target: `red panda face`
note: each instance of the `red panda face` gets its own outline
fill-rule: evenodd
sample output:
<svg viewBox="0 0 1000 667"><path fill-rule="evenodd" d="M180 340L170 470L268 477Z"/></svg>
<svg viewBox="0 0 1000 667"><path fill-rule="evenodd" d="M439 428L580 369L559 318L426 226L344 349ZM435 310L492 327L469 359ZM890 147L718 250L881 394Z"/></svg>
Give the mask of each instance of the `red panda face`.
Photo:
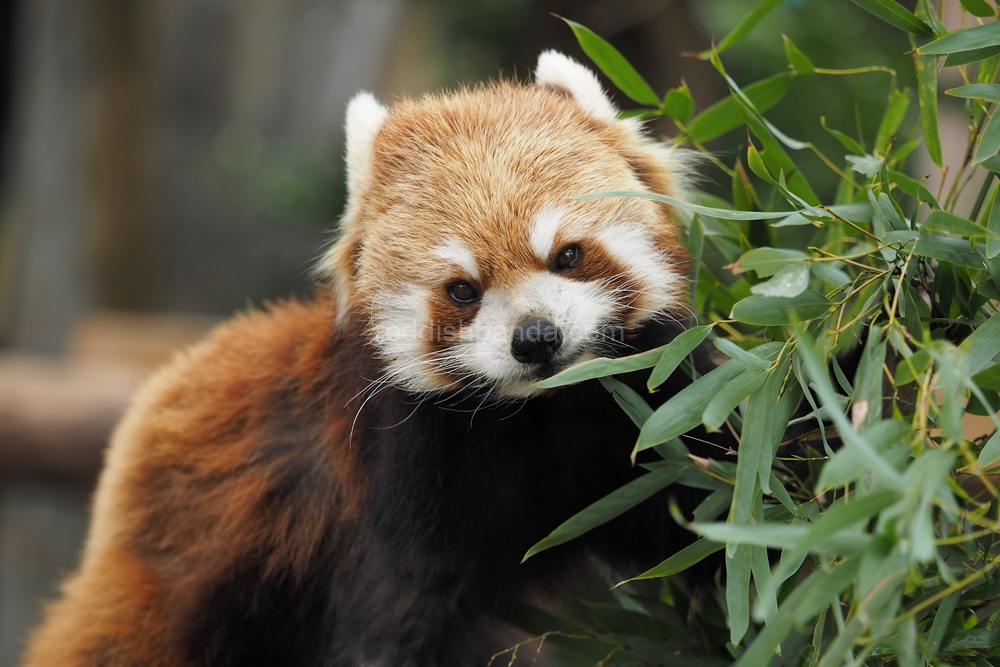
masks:
<svg viewBox="0 0 1000 667"><path fill-rule="evenodd" d="M384 361L385 381L419 392L479 389L496 398L528 397L537 392L531 384L582 360L630 353L629 341L650 320L674 317L685 309L684 261L669 213L660 203L634 198L577 199L580 194L618 190L674 192L670 151L644 138L634 124L619 121L592 74L568 58L544 53L534 86L505 83L444 96L400 102L388 112L368 96L352 104L348 123L349 203L343 236L326 259L337 284L342 318L362 319L375 354ZM355 146L351 149L352 111L355 116ZM548 57L554 74L542 71ZM367 143L356 139L367 131Z"/></svg>

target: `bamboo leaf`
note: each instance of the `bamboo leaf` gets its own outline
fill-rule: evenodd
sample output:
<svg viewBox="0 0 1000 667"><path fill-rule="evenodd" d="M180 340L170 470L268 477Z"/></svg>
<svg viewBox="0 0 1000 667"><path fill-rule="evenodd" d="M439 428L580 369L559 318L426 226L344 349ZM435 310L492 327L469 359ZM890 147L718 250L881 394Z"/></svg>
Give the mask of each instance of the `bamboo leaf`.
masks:
<svg viewBox="0 0 1000 667"><path fill-rule="evenodd" d="M831 305L829 300L821 294L807 290L796 296L789 298L754 295L740 301L732 309L731 317L743 323L760 326L777 326L789 324L796 320L804 321L819 317L828 312Z"/></svg>
<svg viewBox="0 0 1000 667"><path fill-rule="evenodd" d="M654 495L677 480L685 468L680 466L661 468L646 474L607 495L576 514L558 527L548 536L530 548L523 558L522 562L541 552L569 541L609 521Z"/></svg>
<svg viewBox="0 0 1000 667"><path fill-rule="evenodd" d="M922 55L943 55L985 49L991 49L1000 47L1000 23L992 22L955 31L921 47L916 51Z"/></svg>
<svg viewBox="0 0 1000 667"><path fill-rule="evenodd" d="M894 0L851 0L857 5L894 26L911 33L930 35L934 33L929 26Z"/></svg>
<svg viewBox="0 0 1000 667"><path fill-rule="evenodd" d="M620 358L597 358L573 366L533 385L534 387L543 389L557 387L592 379L630 372L654 367L659 361L662 355L662 347L638 354Z"/></svg>
<svg viewBox="0 0 1000 667"><path fill-rule="evenodd" d="M960 86L955 88L944 90L945 94L952 96L971 99L977 99L995 103L1000 103L1000 84L990 83L976 83Z"/></svg>
<svg viewBox="0 0 1000 667"><path fill-rule="evenodd" d="M893 138L907 111L910 101L910 90L905 88L901 90L895 88L890 91L889 100L877 131L874 146L874 153L884 155L889 143Z"/></svg>
<svg viewBox="0 0 1000 667"><path fill-rule="evenodd" d="M725 220L751 220L774 219L788 216L788 212L761 212L739 211L701 206L672 197L649 192L633 191L609 191L603 192L578 195L572 199L589 199L605 197L630 197L650 199L704 215Z"/></svg>
<svg viewBox="0 0 1000 667"><path fill-rule="evenodd" d="M686 122L691 116L694 110L695 104L694 100L687 85L683 83L679 87L670 89L665 96L663 104L663 113L673 119L682 122Z"/></svg>
<svg viewBox="0 0 1000 667"><path fill-rule="evenodd" d="M703 560L710 555L723 549L726 545L701 538L678 552L658 565L625 581L633 581L656 578L668 577L688 569Z"/></svg>
<svg viewBox="0 0 1000 667"><path fill-rule="evenodd" d="M784 0L761 0L755 7L742 18L739 22L718 44L715 48L716 52L720 53L730 48L744 39L759 23L784 2ZM708 59L710 52L705 52L699 55L703 59Z"/></svg>
<svg viewBox="0 0 1000 667"><path fill-rule="evenodd" d="M783 35L783 39L786 56L790 67L798 74L811 74L815 72L815 67L808 57L789 39L787 35Z"/></svg>
<svg viewBox="0 0 1000 667"><path fill-rule="evenodd" d="M994 112L986 126L982 132L973 163L977 164L982 162L994 155L1000 147L1000 114Z"/></svg>
<svg viewBox="0 0 1000 667"><path fill-rule="evenodd" d="M918 84L918 100L921 113L921 119L925 142L929 155L938 167L942 167L942 152L938 121L938 85L937 60L935 56L921 55L914 53L914 61Z"/></svg>
<svg viewBox="0 0 1000 667"><path fill-rule="evenodd" d="M733 273L738 274L748 271L755 271L760 278L771 276L790 265L804 262L807 256L803 251L765 247L751 250L744 254L731 269Z"/></svg>
<svg viewBox="0 0 1000 667"><path fill-rule="evenodd" d="M728 97L707 108L695 117L677 139L681 142L705 143L740 126L743 122L733 97ZM784 72L756 82L745 87L744 92L760 112L765 112L782 99L787 92L793 76L793 72Z"/></svg>
<svg viewBox="0 0 1000 667"><path fill-rule="evenodd" d="M996 15L996 10L985 0L960 0L963 8L970 13L978 17L992 17Z"/></svg>
<svg viewBox="0 0 1000 667"><path fill-rule="evenodd" d="M968 64L992 58L1000 54L1000 46L993 46L980 49L974 49L966 51L949 54L946 58L943 67L954 67Z"/></svg>
<svg viewBox="0 0 1000 667"><path fill-rule="evenodd" d="M736 546L732 555L728 555L725 562L727 582L726 589L726 599L730 630L730 643L735 646L739 644L749 627L750 616L749 593L749 587L751 571L751 546L744 544Z"/></svg>
<svg viewBox="0 0 1000 667"><path fill-rule="evenodd" d="M945 232L969 238L989 238L1000 239L1000 233L992 231L960 216L945 211L934 210L920 228L924 231L932 231Z"/></svg>
<svg viewBox="0 0 1000 667"><path fill-rule="evenodd" d="M807 263L789 264L783 268L770 279L751 287L751 293L773 297L795 297L805 291L809 284L810 268Z"/></svg>
<svg viewBox="0 0 1000 667"><path fill-rule="evenodd" d="M975 375L992 359L1000 352L1000 313L995 313L959 345L959 349L963 352L965 356L963 368L964 372L971 376Z"/></svg>
<svg viewBox="0 0 1000 667"><path fill-rule="evenodd" d="M568 19L563 19L570 27L584 52L613 83L625 94L637 103L659 108L661 104L659 97L651 87L616 48L588 28Z"/></svg>
<svg viewBox="0 0 1000 667"><path fill-rule="evenodd" d="M732 361L722 365L690 384L658 408L643 426L634 450L635 453L672 439L685 433L700 424L702 412L713 396L724 386L748 371L740 364ZM768 343L755 348L750 353L772 362L782 347L781 343Z"/></svg>
<svg viewBox="0 0 1000 667"><path fill-rule="evenodd" d="M642 426L652 413L652 409L641 396L627 385L615 379L603 377L600 381L603 387L612 394L616 402L638 427Z"/></svg>
<svg viewBox="0 0 1000 667"><path fill-rule="evenodd" d="M769 362L754 354L741 348L734 343L726 339L719 338L714 341L715 347L721 352L732 359L737 361L749 370L767 370L770 366Z"/></svg>
<svg viewBox="0 0 1000 667"><path fill-rule="evenodd" d="M679 335L664 348L661 356L650 376L647 385L648 389L652 391L663 383L674 371L683 360L703 342L712 329L712 325L705 325L689 329Z"/></svg>
<svg viewBox="0 0 1000 667"><path fill-rule="evenodd" d="M887 243L902 243L902 252L905 256L913 250L914 254L973 268L983 268L983 259L972 249L967 241L913 231L904 230L890 232L885 235L883 240Z"/></svg>
<svg viewBox="0 0 1000 667"><path fill-rule="evenodd" d="M996 192L1000 192L1000 188L995 192L991 202L987 219L987 228L990 232L1000 234L1000 206L997 205L997 196ZM1000 254L1000 243L992 238L988 238L986 245L986 256L988 260L993 260ZM987 160L983 163L989 162L995 158L991 158ZM992 267L992 261L988 264ZM996 276L993 280L996 281Z"/></svg>
<svg viewBox="0 0 1000 667"><path fill-rule="evenodd" d="M740 403L763 383L767 375L766 371L753 369L739 376L729 383L721 387L709 401L702 414L702 423L708 431L715 431L725 423L731 413Z"/></svg>

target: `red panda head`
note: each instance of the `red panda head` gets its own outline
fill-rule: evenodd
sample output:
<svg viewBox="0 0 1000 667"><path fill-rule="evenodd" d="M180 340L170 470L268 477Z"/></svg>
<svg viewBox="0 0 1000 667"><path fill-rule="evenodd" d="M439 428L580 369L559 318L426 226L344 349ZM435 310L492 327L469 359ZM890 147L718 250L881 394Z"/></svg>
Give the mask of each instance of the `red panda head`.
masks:
<svg viewBox="0 0 1000 667"><path fill-rule="evenodd" d="M554 51L539 58L534 85L502 82L449 94L401 101L388 110L365 92L355 97L347 111L348 204L339 240L326 255L320 268L336 282L340 323L360 319L378 356L385 361L385 380L417 392L482 388L497 397L526 397L537 392L531 384L574 363L598 356L617 356L629 351L628 340L651 320L673 317L686 308L685 262L670 212L661 204L638 198L575 199L578 194L624 190L677 194L684 167L681 152L644 137L637 122L620 119L592 71Z"/></svg>

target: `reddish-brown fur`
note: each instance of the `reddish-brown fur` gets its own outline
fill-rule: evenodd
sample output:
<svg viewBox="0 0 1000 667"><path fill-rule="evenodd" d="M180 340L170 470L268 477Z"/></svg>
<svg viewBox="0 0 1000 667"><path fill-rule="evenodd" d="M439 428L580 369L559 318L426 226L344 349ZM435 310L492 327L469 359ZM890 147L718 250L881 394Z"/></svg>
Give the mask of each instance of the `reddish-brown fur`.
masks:
<svg viewBox="0 0 1000 667"><path fill-rule="evenodd" d="M367 401L369 384L384 371L371 346L373 298L386 286L425 282L438 270L426 255L444 237L476 250L484 284L516 285L526 270L548 271L527 242L532 220L545 205L560 205L581 237L580 242L590 262L566 279L585 281L626 273L628 268L586 237L606 220L625 217L647 229L655 249L683 263L672 220L658 204L642 199L567 199L574 194L611 189L672 190L668 174L634 131L584 114L567 94L505 82L450 96L398 103L376 138L369 189L349 206L343 237L328 257L326 270L337 278L340 307L325 284L313 302L287 303L237 317L180 357L142 390L114 436L95 500L93 524L81 566L31 639L24 667L255 665L469 665L489 654L490 614L503 599L555 578L571 554L589 548L605 555L664 556L686 539L670 527L662 502L649 512L631 513L570 546L517 565L525 550L572 513L642 473L628 462L635 429L602 388L592 383L529 399L521 406L486 405L476 396L436 401L390 386ZM663 343L676 330L654 321L629 333L632 346L641 350ZM476 313L452 305L441 291L429 306L434 321L456 326Z"/></svg>

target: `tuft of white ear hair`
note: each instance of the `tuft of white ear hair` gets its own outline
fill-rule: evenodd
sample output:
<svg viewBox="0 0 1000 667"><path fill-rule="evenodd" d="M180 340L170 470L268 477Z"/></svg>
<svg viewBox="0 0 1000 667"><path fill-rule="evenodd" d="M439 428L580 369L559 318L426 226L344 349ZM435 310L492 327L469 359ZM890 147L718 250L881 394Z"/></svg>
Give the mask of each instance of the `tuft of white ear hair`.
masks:
<svg viewBox="0 0 1000 667"><path fill-rule="evenodd" d="M371 93L361 92L354 96L348 104L345 123L347 183L349 202L358 195L369 179L371 172L373 142L388 114L388 109L377 101Z"/></svg>
<svg viewBox="0 0 1000 667"><path fill-rule="evenodd" d="M541 52L536 66L534 76L536 85L563 90L569 93L584 111L593 117L610 122L617 119L617 109L607 95L593 71L569 57L554 50Z"/></svg>

